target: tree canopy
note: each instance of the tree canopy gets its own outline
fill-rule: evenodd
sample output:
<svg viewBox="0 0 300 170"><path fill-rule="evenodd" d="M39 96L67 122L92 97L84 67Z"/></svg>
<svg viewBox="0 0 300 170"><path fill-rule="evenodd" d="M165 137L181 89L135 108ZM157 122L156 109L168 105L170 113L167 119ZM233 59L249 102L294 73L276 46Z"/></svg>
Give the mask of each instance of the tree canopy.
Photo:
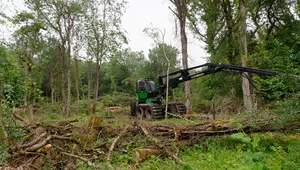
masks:
<svg viewBox="0 0 300 170"><path fill-rule="evenodd" d="M174 45L160 42L149 48L148 55L141 51L134 51L126 47L129 39L122 27L122 16L125 12L127 2L111 0L65 1L47 1L25 0L28 11L21 11L11 18L1 11L1 25L13 24L16 29L9 41L1 39L0 58L0 80L1 98L9 102L12 106L27 105L43 99L50 99L53 103L62 102L62 113L70 113L70 102L74 100L93 99L95 104L98 98L106 94L122 92L134 95L136 80L141 77L148 77L157 81L157 76L166 74L167 63L161 46L165 46L165 51L171 63L171 71L179 70L182 66L180 55L183 49L177 49ZM299 75L300 42L299 27L300 8L298 1L288 0L274 0L270 1L254 0L244 1L246 6L244 19L247 26L244 33L247 49L247 66L257 68L277 71L293 75ZM185 1L186 12L182 11L186 18L186 27L193 35L206 44L206 50L209 55L208 62L218 63L219 62L242 65L241 55L244 51L241 47L241 5L240 1L223 0L219 1L215 0L192 1ZM211 99L217 96L232 96L241 99L241 80L232 75L216 74L192 82L192 103L194 104ZM257 84L263 87L271 87L275 90L270 94L250 93L262 96L251 100L265 99L275 100L292 93L296 93L299 89L297 82L289 77L278 77L268 78L250 75ZM173 92L184 101L182 86ZM175 16L181 10L180 6L176 6Z"/></svg>

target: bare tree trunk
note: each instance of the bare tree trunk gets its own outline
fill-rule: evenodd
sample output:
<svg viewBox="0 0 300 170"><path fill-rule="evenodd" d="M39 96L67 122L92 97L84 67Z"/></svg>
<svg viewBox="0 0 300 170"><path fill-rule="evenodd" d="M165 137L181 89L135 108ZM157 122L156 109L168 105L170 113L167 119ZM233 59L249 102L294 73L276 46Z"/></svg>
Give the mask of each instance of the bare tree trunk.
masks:
<svg viewBox="0 0 300 170"><path fill-rule="evenodd" d="M166 87L166 104L165 113L165 117L166 119L168 114L168 110L169 94L169 79L170 65L170 61L166 54L165 45L164 36L165 38L165 31L162 33L161 31L162 37L162 44L163 52L164 56L167 61L167 71L166 76L167 74Z"/></svg>
<svg viewBox="0 0 300 170"><path fill-rule="evenodd" d="M75 81L76 85L76 89L77 103L77 107L76 105L77 114L79 111L79 102L80 98L79 85L79 72L78 59L76 58L74 58L75 62L75 66L76 70L75 68L76 74L76 83Z"/></svg>
<svg viewBox="0 0 300 170"><path fill-rule="evenodd" d="M181 36L182 52L182 57L183 69L189 68L188 67L188 61L187 44L187 39L185 29L185 25L184 23L184 27L182 24L182 28L183 26L184 28L181 29ZM190 81L186 81L188 82L185 82L185 88L186 102L186 106L188 110L192 110L192 107L190 99Z"/></svg>
<svg viewBox="0 0 300 170"><path fill-rule="evenodd" d="M97 56L96 67L96 73L95 77L96 75L95 81L94 94L94 98L92 112L94 115L96 111L96 108L98 97L99 81L100 69L100 62L98 57Z"/></svg>
<svg viewBox="0 0 300 170"><path fill-rule="evenodd" d="M61 58L61 66L62 76L61 74L62 78L61 76L62 80L61 84L62 100L62 114L63 116L66 112L66 100L65 85L65 66L64 68L65 64L65 49L64 44L62 44L61 55L62 55Z"/></svg>
<svg viewBox="0 0 300 170"><path fill-rule="evenodd" d="M186 28L187 10L187 1L185 0L169 0L175 5L176 9L176 13L175 11L172 11L175 15L179 21L180 31L181 40L182 54L182 59L183 69L189 68L188 67L188 52L187 41ZM186 106L188 110L192 110L192 106L190 100L190 83L188 80L185 84L186 103Z"/></svg>
<svg viewBox="0 0 300 170"><path fill-rule="evenodd" d="M66 111L68 116L70 116L70 112L71 96L71 58L70 49L71 47L70 42L70 38L68 41L68 48L67 53L68 57L67 68L68 84L68 91L67 102L67 106Z"/></svg>
<svg viewBox="0 0 300 170"><path fill-rule="evenodd" d="M54 85L54 81L53 74L50 74L50 80L51 94L51 103L54 104L55 102L55 97L54 99L55 92Z"/></svg>
<svg viewBox="0 0 300 170"><path fill-rule="evenodd" d="M241 38L240 36L241 42L241 47L243 48L242 61L242 66L245 67L247 66L248 53L247 42L247 37L246 33L247 27L246 19L247 21L246 14L246 0L240 0L241 20L241 26L242 24L241 31ZM242 83L243 95L245 109L246 108L249 112L252 108L252 101L251 99L249 82L244 76L242 79ZM243 73L247 76L248 76L248 73Z"/></svg>
<svg viewBox="0 0 300 170"><path fill-rule="evenodd" d="M90 107L91 99L90 101L91 97L91 87L92 75L91 68L92 64L91 66L91 61L90 60L88 66L89 64L88 72L88 89L87 104L88 111L90 114Z"/></svg>
<svg viewBox="0 0 300 170"><path fill-rule="evenodd" d="M94 95L93 110L92 110L94 115L96 111L96 106L98 98L99 81L100 71L100 67L102 63L102 60L105 54L104 48L107 32L105 24L104 25L102 29L102 36L100 40L97 38L96 37L97 45L99 48L100 46L100 50L97 49L96 56L96 74L95 85L94 90L95 88ZM105 0L103 3L103 10L102 15L103 13L102 20L103 21L107 20L106 16L107 12L107 9L108 1ZM95 35L99 36L96 30L94 28L94 31Z"/></svg>

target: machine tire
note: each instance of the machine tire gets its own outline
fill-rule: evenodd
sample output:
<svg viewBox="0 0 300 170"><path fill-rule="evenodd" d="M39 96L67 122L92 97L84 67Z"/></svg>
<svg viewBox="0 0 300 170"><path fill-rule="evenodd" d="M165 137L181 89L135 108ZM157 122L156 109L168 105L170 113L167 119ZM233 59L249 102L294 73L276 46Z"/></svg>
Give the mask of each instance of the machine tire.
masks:
<svg viewBox="0 0 300 170"><path fill-rule="evenodd" d="M176 103L177 112L178 112L180 116L182 116L186 115L187 110L186 106L182 103Z"/></svg>
<svg viewBox="0 0 300 170"><path fill-rule="evenodd" d="M151 120L164 118L164 115L163 114L161 105L154 103L152 104L151 104L147 107L145 111L145 115L147 120Z"/></svg>
<svg viewBox="0 0 300 170"><path fill-rule="evenodd" d="M136 116L136 101L131 101L131 116Z"/></svg>
<svg viewBox="0 0 300 170"><path fill-rule="evenodd" d="M145 115L144 111L145 113L145 110L141 107L137 107L136 111L136 115L138 119L144 119Z"/></svg>
<svg viewBox="0 0 300 170"><path fill-rule="evenodd" d="M146 108L145 112L145 116L147 120L152 120L153 119L152 116L152 111L150 106Z"/></svg>
<svg viewBox="0 0 300 170"><path fill-rule="evenodd" d="M179 103L175 102L177 103L169 103L168 108L168 112L169 112L175 115L184 116L186 114L186 110L187 110L185 105L183 103ZM172 115L168 115L171 117L172 117Z"/></svg>

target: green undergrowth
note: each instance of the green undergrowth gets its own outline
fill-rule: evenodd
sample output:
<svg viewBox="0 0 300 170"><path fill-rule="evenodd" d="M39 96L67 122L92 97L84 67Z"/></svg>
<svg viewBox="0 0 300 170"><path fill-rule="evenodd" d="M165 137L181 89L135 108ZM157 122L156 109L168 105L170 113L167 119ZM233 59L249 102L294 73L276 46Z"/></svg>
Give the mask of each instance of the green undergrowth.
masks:
<svg viewBox="0 0 300 170"><path fill-rule="evenodd" d="M159 169L163 170L174 169L193 170L191 169L216 170L222 169L255 170L279 170L283 169L290 170L296 170L300 168L300 133L292 133L288 134L267 132L268 133L256 133L248 135L243 133L239 133L227 136L213 137L204 137L200 139L198 143L192 146L185 146L180 148L180 152L178 156L184 162L181 164L177 163L169 157L159 157L153 156L144 162L138 163L134 162L133 152L117 152L114 154L113 165L116 167L120 167L124 169L137 169L154 170Z"/></svg>

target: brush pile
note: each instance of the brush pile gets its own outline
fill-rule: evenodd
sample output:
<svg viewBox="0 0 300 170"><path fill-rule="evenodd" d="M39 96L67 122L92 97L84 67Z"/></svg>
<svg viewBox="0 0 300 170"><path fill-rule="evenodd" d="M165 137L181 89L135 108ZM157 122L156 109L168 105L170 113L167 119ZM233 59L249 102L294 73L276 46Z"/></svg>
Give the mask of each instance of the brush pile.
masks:
<svg viewBox="0 0 300 170"><path fill-rule="evenodd" d="M134 119L124 127L115 128L108 126L102 126L103 118L99 116L91 116L87 125L83 126L76 125L80 118L69 120L47 122L31 122L16 114L13 116L22 124L22 128L26 131L26 135L21 142L15 142L8 138L6 140L9 147L9 155L0 167L0 169L40 169L47 164L47 167L51 167L54 169L77 169L78 162L83 162L92 167L98 169L104 168L105 165L112 166L111 162L113 158L113 154L115 150L135 153L135 161L142 161L153 155L160 156L167 156L171 157L178 163L183 162L178 156L180 146L185 145L192 145L197 142L203 136L223 135L233 133L240 131L246 132L276 130L268 121L261 120L257 120L255 125L245 122L241 125L232 125L233 123L226 120L211 121L206 123L191 125L177 125L173 124L161 125L152 125L147 122ZM149 141L146 146L138 147L130 151L126 150L128 145L136 142L133 137L137 135L142 135ZM284 128L294 128L290 126ZM298 122L295 126L299 126Z"/></svg>

